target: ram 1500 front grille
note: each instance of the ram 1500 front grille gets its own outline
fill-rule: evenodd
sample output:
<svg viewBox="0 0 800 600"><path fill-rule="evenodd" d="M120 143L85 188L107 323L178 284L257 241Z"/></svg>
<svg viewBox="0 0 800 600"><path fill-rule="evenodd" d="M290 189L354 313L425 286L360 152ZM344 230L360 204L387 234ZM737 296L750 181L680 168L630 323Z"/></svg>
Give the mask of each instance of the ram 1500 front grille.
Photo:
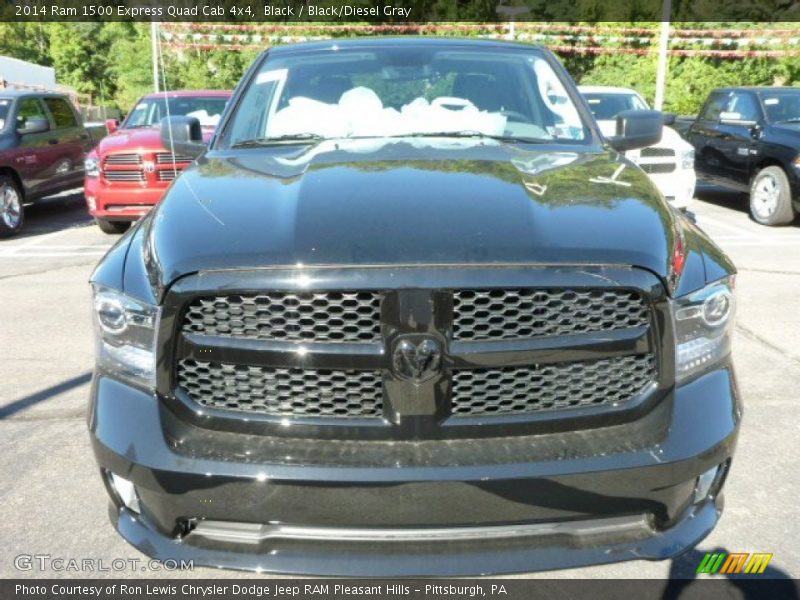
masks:
<svg viewBox="0 0 800 600"><path fill-rule="evenodd" d="M488 290L458 290L453 294L454 308L453 335L454 340L506 340L568 335L587 332L617 330L648 325L648 309L641 295L633 291L594 289L590 290L508 289L492 289Z"/></svg>
<svg viewBox="0 0 800 600"><path fill-rule="evenodd" d="M211 418L292 421L291 434L321 435L320 426L379 429L408 426L418 435L475 435L474 427L498 426L492 416L522 423L608 411L622 411L668 390L668 377L661 375L665 352L661 345L667 319L654 317L668 310L661 282L647 272L629 268L600 269L601 277L586 269L548 271L534 267L494 271L488 268L464 276L455 270L443 270L442 281L422 267L396 271L386 268L346 271L339 289L337 276L325 271L318 277L326 286L313 288L315 277L267 270L240 281L234 271L188 277L172 289L174 317L168 317L164 341L175 340L173 375L161 390ZM496 285L465 287L464 282L483 280ZM519 286L519 281L539 281L540 285Z"/></svg>
<svg viewBox="0 0 800 600"><path fill-rule="evenodd" d="M179 379L183 388L195 402L206 407L279 416L340 417L376 418L382 416L382 388L380 371L351 371L322 369L274 368L185 360L181 360L178 366Z"/></svg>
<svg viewBox="0 0 800 600"><path fill-rule="evenodd" d="M655 379L655 360L652 353L611 359L539 365L517 368L479 369L454 371L451 406L454 416L492 415L530 413L606 405L618 405L633 398Z"/></svg>
<svg viewBox="0 0 800 600"><path fill-rule="evenodd" d="M254 295L233 295L198 298L188 308L183 324L183 331L188 333L269 340L329 342L380 342L380 295L375 292L336 292L321 293L294 293L272 292Z"/></svg>

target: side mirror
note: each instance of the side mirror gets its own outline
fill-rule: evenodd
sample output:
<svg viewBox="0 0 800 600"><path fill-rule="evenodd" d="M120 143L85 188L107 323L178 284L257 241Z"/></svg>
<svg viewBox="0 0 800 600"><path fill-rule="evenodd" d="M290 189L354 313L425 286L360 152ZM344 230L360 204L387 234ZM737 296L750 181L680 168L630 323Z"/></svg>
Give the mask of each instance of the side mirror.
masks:
<svg viewBox="0 0 800 600"><path fill-rule="evenodd" d="M115 132L119 129L120 121L117 119L107 119L105 123L106 124L107 132L110 134Z"/></svg>
<svg viewBox="0 0 800 600"><path fill-rule="evenodd" d="M17 130L19 134L23 135L27 134L42 133L46 132L50 130L50 125L48 120L44 118L33 117L26 119L23 127Z"/></svg>
<svg viewBox="0 0 800 600"><path fill-rule="evenodd" d="M162 145L168 150L174 150L175 154L196 158L207 148L203 139L201 123L197 118L185 116L172 116L161 119L160 124L160 135Z"/></svg>
<svg viewBox="0 0 800 600"><path fill-rule="evenodd" d="M663 126L670 126L674 124L676 120L677 115L675 113L667 112L662 112L663 122Z"/></svg>
<svg viewBox="0 0 800 600"><path fill-rule="evenodd" d="M661 141L663 125L663 117L661 111L649 110L627 110L618 114L616 118L616 135L607 139L613 148L620 152L654 145Z"/></svg>

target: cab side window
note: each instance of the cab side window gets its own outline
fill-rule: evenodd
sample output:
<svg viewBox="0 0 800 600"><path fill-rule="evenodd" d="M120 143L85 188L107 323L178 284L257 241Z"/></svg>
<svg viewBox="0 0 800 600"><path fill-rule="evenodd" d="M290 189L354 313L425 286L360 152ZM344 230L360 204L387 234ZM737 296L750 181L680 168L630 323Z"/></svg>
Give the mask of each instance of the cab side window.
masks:
<svg viewBox="0 0 800 600"><path fill-rule="evenodd" d="M25 98L20 101L16 119L16 125L17 129L24 129L29 119L48 119L44 107L39 99L35 98Z"/></svg>
<svg viewBox="0 0 800 600"><path fill-rule="evenodd" d="M63 98L50 97L43 99L53 117L56 129L75 127L77 123L74 113L68 103Z"/></svg>
<svg viewBox="0 0 800 600"><path fill-rule="evenodd" d="M732 93L727 112L738 114L738 119L744 121L759 121L761 116L760 111L755 99L751 94L745 93Z"/></svg>
<svg viewBox="0 0 800 600"><path fill-rule="evenodd" d="M726 92L719 92L712 95L709 99L701 115L700 119L707 121L715 121L719 120L720 115L727 107L729 99L729 94Z"/></svg>

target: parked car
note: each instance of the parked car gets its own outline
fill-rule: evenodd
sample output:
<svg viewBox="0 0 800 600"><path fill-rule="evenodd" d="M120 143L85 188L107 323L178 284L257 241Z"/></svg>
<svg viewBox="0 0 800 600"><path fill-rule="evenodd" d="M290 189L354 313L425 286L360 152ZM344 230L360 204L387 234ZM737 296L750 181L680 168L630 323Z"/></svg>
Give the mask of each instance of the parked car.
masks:
<svg viewBox="0 0 800 600"><path fill-rule="evenodd" d="M205 141L210 138L230 96L230 91L176 91L146 95L140 99L121 125L115 119L107 123L110 133L86 159L85 196L89 211L102 231L109 233L120 233L125 231L131 223L145 214L159 201L170 184L192 159L179 154L174 155L161 141L158 126L161 120L169 115L194 115L199 119Z"/></svg>
<svg viewBox="0 0 800 600"><path fill-rule="evenodd" d="M687 210L694 196L696 181L694 169L694 148L675 131L670 127L665 127L660 142L652 146L626 152L625 156L630 159L647 173L670 204L681 210ZM616 115L624 110L649 110L649 106L639 93L631 89L619 87L597 86L579 86L579 90L586 100L604 135L609 136L615 135ZM671 119L668 115L667 122L671 123Z"/></svg>
<svg viewBox="0 0 800 600"><path fill-rule="evenodd" d="M80 115L67 96L58 93L8 90L0 90L0 238L13 236L22 229L24 221L24 205L44 197L79 187L83 178L84 157L94 144L92 132L83 127Z"/></svg>
<svg viewBox="0 0 800 600"><path fill-rule="evenodd" d="M749 193L750 214L754 220L764 225L777 226L791 223L800 209L800 89L783 87L732 87L714 90L708 97L699 116L687 129L686 138L693 144L696 154L696 169L700 180L734 190Z"/></svg>
<svg viewBox="0 0 800 600"><path fill-rule="evenodd" d="M161 131L181 155L199 157L168 190L165 198L107 253L92 276L98 354L91 391L89 424L97 461L111 498L110 516L121 535L147 555L222 567L346 576L467 575L538 570L632 559L663 559L682 553L709 534L722 512L721 493L735 447L741 411L730 351L734 306L733 265L703 232L665 203L651 181L618 152L658 144L663 116L655 110L618 113L619 136L603 137L569 75L549 50L505 41L411 38L350 39L280 46L261 54L234 94L212 142L207 146L195 117L171 116Z"/></svg>

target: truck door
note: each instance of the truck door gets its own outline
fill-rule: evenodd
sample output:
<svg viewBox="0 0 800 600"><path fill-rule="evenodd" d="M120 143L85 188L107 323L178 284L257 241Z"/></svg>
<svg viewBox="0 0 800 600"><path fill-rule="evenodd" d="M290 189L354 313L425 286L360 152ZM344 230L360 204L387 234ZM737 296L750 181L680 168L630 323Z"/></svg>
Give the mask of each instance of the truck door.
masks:
<svg viewBox="0 0 800 600"><path fill-rule="evenodd" d="M726 91L718 91L711 94L695 122L691 125L687 137L695 148L695 160L697 176L701 179L716 184L722 176L721 159L717 148L719 137L718 127L720 114L724 111L728 104L730 92Z"/></svg>
<svg viewBox="0 0 800 600"><path fill-rule="evenodd" d="M717 144L723 159L723 171L722 175L733 187L749 187L750 166L756 150L758 128L763 121L760 106L754 94L748 91L733 91L730 95L726 109L721 113L718 127L720 134Z"/></svg>
<svg viewBox="0 0 800 600"><path fill-rule="evenodd" d="M54 124L53 137L57 140L55 144L58 149L58 154L56 167L57 187L62 190L82 185L85 153L85 149L89 144L89 134L81 124L71 104L64 98L56 96L44 97L44 102L51 116Z"/></svg>
<svg viewBox="0 0 800 600"><path fill-rule="evenodd" d="M32 133L24 133L24 128L29 119L40 119L49 120L44 105L38 97L23 97L18 100L14 116L14 126L18 133L18 146L14 154L13 165L21 177L27 198L38 196L45 192L52 183L53 149L49 141L52 136L52 131Z"/></svg>

